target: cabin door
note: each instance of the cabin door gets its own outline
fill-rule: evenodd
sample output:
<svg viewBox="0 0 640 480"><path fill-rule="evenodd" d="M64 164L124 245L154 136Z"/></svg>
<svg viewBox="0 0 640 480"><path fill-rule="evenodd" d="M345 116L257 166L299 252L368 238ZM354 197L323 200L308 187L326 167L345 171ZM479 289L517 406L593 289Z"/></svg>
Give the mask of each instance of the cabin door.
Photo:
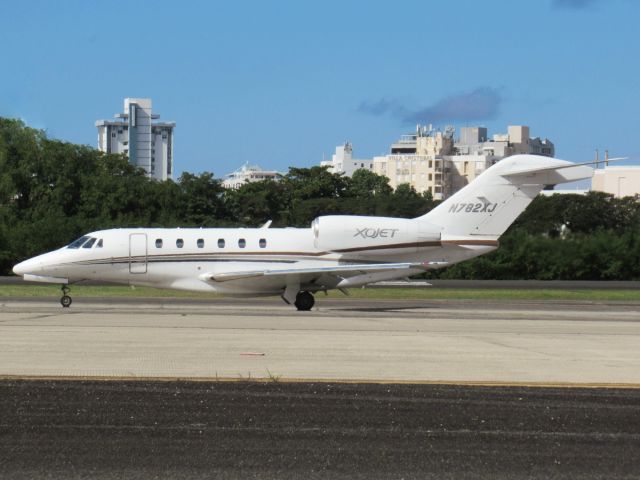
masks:
<svg viewBox="0 0 640 480"><path fill-rule="evenodd" d="M132 233L129 237L129 270L131 274L143 274L147 273L147 235L144 233Z"/></svg>

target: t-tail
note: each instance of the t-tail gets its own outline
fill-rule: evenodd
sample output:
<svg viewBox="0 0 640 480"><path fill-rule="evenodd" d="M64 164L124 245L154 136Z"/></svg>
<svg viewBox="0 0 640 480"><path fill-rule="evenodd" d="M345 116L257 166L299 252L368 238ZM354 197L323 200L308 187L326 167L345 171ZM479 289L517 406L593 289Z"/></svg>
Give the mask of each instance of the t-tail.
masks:
<svg viewBox="0 0 640 480"><path fill-rule="evenodd" d="M471 242L496 241L508 228L545 186L591 178L593 170L589 166L575 164L559 159L533 155L515 155L500 161L482 173L479 177L418 220L439 227L441 231L442 241L466 239Z"/></svg>

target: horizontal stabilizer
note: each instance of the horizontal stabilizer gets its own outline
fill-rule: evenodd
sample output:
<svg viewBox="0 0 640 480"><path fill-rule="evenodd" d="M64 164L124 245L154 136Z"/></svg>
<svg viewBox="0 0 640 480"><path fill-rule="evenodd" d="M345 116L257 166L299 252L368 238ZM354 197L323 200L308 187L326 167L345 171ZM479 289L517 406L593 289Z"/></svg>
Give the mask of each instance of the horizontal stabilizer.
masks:
<svg viewBox="0 0 640 480"><path fill-rule="evenodd" d="M593 169L587 166L581 165L564 165L560 166L553 166L545 168L530 168L518 169L502 174L502 176L516 181L526 182L528 180L532 181L538 184L542 182L551 185L581 180L591 178L593 174Z"/></svg>

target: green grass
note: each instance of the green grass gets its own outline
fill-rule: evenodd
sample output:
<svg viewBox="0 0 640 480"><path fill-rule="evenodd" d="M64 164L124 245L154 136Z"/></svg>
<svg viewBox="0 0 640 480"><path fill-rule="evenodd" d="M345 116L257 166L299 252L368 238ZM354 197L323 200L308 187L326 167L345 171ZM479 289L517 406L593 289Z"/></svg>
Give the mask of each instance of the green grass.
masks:
<svg viewBox="0 0 640 480"><path fill-rule="evenodd" d="M580 289L575 290L563 289L472 289L425 287L423 288L355 288L349 290L350 297L377 300L396 299L419 300L439 299L500 300L553 300L602 301L640 301L640 290ZM175 298L221 298L215 294L156 289L147 287L109 286L88 286L79 285L71 287L72 297L120 297ZM60 297L60 287L52 285L1 285L0 290L0 297ZM329 298L345 298L340 291L329 291ZM317 293L318 301L325 297L322 293Z"/></svg>

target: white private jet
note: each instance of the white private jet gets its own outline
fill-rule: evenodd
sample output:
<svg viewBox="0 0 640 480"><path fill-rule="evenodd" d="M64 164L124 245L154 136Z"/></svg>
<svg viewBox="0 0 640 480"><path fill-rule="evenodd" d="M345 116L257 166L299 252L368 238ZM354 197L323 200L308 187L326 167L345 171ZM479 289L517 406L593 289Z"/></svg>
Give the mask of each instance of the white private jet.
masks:
<svg viewBox="0 0 640 480"><path fill-rule="evenodd" d="M153 287L218 293L239 296L278 295L301 310L309 310L314 306L314 292L361 286L370 283L415 275L429 269L440 268L487 253L497 248L499 238L544 186L590 178L593 170L586 165L533 155L514 155L494 164L471 183L423 216L413 219L359 216L322 216L315 219L310 228L269 228L270 221L261 228L150 228L114 229L91 232L62 248L30 259L16 265L12 271L28 280L63 284L61 303L66 308L72 303L67 285L86 280L96 280Z"/></svg>

